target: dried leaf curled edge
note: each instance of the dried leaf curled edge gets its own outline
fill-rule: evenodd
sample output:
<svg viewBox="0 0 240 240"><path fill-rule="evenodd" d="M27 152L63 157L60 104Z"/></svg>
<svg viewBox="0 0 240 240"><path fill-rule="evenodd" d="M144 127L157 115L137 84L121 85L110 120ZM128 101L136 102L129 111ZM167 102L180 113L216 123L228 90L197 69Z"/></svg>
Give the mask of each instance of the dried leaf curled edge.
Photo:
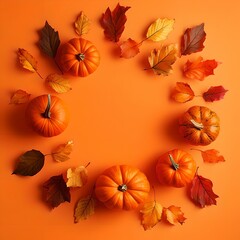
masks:
<svg viewBox="0 0 240 240"><path fill-rule="evenodd" d="M52 156L55 161L59 162L63 162L69 160L70 158L69 156L73 150L73 141L68 141L67 143L59 145L52 153Z"/></svg>
<svg viewBox="0 0 240 240"><path fill-rule="evenodd" d="M20 90L16 90L13 94L10 99L10 104L14 104L16 105L23 104L29 101L29 99L31 95L32 94L30 94L23 90L19 89Z"/></svg>
<svg viewBox="0 0 240 240"><path fill-rule="evenodd" d="M55 92L60 93L65 93L71 90L72 89L68 80L61 75L54 73L53 74L49 74L46 79L46 82Z"/></svg>
<svg viewBox="0 0 240 240"><path fill-rule="evenodd" d="M74 213L74 222L77 223L81 220L85 220L89 217L95 213L95 201L92 195L87 195L89 196L80 199L77 204Z"/></svg>
<svg viewBox="0 0 240 240"><path fill-rule="evenodd" d="M181 208L173 205L169 206L171 207L165 208L163 210L163 218L168 222L173 225L176 225L178 223L183 224L185 222L186 218L185 219L184 214L181 210Z"/></svg>
<svg viewBox="0 0 240 240"><path fill-rule="evenodd" d="M75 32L80 36L81 36L88 33L89 31L90 22L88 18L84 13L85 12L81 11L76 20L74 23Z"/></svg>

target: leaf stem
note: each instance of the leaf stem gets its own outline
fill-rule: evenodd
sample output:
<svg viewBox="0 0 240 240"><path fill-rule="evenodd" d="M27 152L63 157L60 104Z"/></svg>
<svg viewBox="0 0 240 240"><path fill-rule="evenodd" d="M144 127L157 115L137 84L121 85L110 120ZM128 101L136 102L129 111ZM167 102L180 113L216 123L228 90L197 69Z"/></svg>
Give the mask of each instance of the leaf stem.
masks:
<svg viewBox="0 0 240 240"><path fill-rule="evenodd" d="M41 79L43 79L43 78L39 72L37 70L36 72Z"/></svg>
<svg viewBox="0 0 240 240"><path fill-rule="evenodd" d="M63 71L56 60L56 58L54 58L54 61L56 65L60 71L62 75L64 74Z"/></svg>
<svg viewBox="0 0 240 240"><path fill-rule="evenodd" d="M90 164L90 163L89 161L85 167L86 169Z"/></svg>

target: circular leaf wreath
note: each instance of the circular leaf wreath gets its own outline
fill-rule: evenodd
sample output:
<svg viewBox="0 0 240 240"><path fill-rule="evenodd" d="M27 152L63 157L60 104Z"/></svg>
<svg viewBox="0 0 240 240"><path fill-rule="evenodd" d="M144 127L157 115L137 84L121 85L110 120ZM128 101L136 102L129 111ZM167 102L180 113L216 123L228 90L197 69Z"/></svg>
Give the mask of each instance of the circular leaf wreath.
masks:
<svg viewBox="0 0 240 240"><path fill-rule="evenodd" d="M145 230L150 229L156 225L160 220L164 220L174 225L178 223L182 224L186 219L180 207L174 206L164 207L156 200L154 188L154 199L146 201L150 189L150 185L144 173L133 167L124 165L110 167L99 176L90 194L78 200L74 212L74 222L85 219L94 214L96 200L102 201L108 208L132 209L137 208L140 203L141 223ZM71 90L70 81L62 74L66 73L78 77L84 77L92 73L97 69L100 59L96 47L90 42L82 38L83 34L88 34L90 22L85 13L81 12L74 23L74 29L78 37L71 40L64 47L60 46L60 41L58 33L47 21L42 29L39 44L41 50L54 60L61 74L54 73L47 76L46 81L49 87L57 93L65 93ZM195 162L190 154L176 148L160 156L156 168L156 174L160 183L176 187L190 186L190 199L200 207L215 204L218 197L213 191L213 185L212 181L199 175ZM173 29L174 19L160 18L153 22L147 29L146 38L138 42L130 38L120 43L119 42L127 20L126 11L131 7L125 7L118 4L112 12L108 7L100 20L106 39L118 43L116 46L120 49L120 57L131 58L138 54L144 41L164 41ZM68 120L62 112L62 100L49 94L35 98L29 104L31 111L27 115L31 120L30 124L38 133L47 137L58 135L65 130ZM220 128L218 116L208 108L201 106L194 106L187 111L179 121L181 135L193 145L208 145L217 138ZM70 202L70 188L81 187L87 183L88 175L87 167L90 163L85 166L80 166L76 168L69 168L65 174L53 176L43 184L44 199L51 208L55 208L65 201ZM44 165L45 157L50 154L56 162L63 162L69 160L73 147L73 140L60 145L49 154L44 154L38 150L30 150L21 155L12 174L26 176L32 176L38 173ZM170 44L157 49L153 49L149 57L149 66L144 70L151 70L158 75L168 76L172 71L172 66L177 59L178 51L177 44ZM180 56L203 51L205 38L204 23L186 30L182 36L181 41ZM203 80L208 76L214 73L214 69L220 64L215 60L204 60L201 56L192 62L188 60L184 66L183 71L184 78ZM182 103L190 101L196 96L190 85L183 82L177 82L171 98L177 102ZM38 70L38 65L36 60L26 49L18 48L18 58L22 67L42 77ZM212 86L200 96L207 102L213 102L223 99L227 90L222 86ZM226 161L216 149L203 150L192 149L200 152L204 162L214 163ZM13 104L22 104L28 102L31 95L24 90L18 89L14 93L9 102ZM60 107L53 110L52 105L57 106L51 101L61 101ZM57 125L53 121L54 117L58 123L63 114L63 124ZM44 122L39 125L40 120Z"/></svg>

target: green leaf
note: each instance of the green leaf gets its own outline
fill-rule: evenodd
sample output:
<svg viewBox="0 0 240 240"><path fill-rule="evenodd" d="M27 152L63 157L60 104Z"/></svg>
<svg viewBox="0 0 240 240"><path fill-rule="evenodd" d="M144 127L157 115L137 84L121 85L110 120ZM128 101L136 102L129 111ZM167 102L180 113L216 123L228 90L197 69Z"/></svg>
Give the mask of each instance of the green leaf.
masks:
<svg viewBox="0 0 240 240"><path fill-rule="evenodd" d="M41 30L41 37L39 42L40 46L40 47L44 53L53 58L56 56L57 50L60 44L60 41L58 31L56 31L49 25L47 21L46 20L45 25Z"/></svg>
<svg viewBox="0 0 240 240"><path fill-rule="evenodd" d="M33 149L33 150L25 152L24 154L19 157L19 162L18 162L16 167L12 174L20 175L25 176L32 176L36 174L41 170L44 165L45 156L39 151Z"/></svg>
<svg viewBox="0 0 240 240"><path fill-rule="evenodd" d="M70 202L71 197L70 196L70 191L68 187L67 188L66 183L64 180L63 175L59 175L57 176L53 176L43 184L43 197L46 202L53 208L57 207L58 206L65 201Z"/></svg>

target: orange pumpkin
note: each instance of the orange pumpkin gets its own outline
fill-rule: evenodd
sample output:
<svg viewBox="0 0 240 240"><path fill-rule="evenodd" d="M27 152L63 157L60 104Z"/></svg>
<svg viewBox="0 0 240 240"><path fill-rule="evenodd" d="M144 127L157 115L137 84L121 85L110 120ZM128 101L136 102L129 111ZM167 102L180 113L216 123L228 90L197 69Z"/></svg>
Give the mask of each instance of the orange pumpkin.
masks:
<svg viewBox="0 0 240 240"><path fill-rule="evenodd" d="M69 115L66 107L63 101L59 98L55 96L47 95L42 95L32 99L27 108L26 112L26 116L27 120L34 130L39 134L45 137L50 137L58 135L63 132L66 128L68 124L69 120Z"/></svg>
<svg viewBox="0 0 240 240"><path fill-rule="evenodd" d="M106 207L111 208L115 208L129 210L137 208L139 204L145 201L147 197L150 190L150 185L147 178L144 173L143 173L137 168L126 165L120 165L111 167L106 170L97 178L95 188L95 192L97 199L103 202Z"/></svg>
<svg viewBox="0 0 240 240"><path fill-rule="evenodd" d="M63 72L68 73L74 76L86 77L87 76L95 71L99 65L100 61L100 56L98 51L96 47L89 41L82 38L74 38L62 45L59 51L58 58L59 64Z"/></svg>
<svg viewBox="0 0 240 240"><path fill-rule="evenodd" d="M185 186L192 181L196 171L196 164L194 160L190 154L182 150L176 149L174 149L162 155L158 160L156 166L156 174L158 179L161 184L167 185L175 187L183 187Z"/></svg>
<svg viewBox="0 0 240 240"><path fill-rule="evenodd" d="M216 113L209 109L209 108L201 106L193 106L186 112L183 115L179 120L179 129L180 135L184 137L188 142L194 145L207 145L209 144L216 139L219 134L220 128L220 122L219 118Z"/></svg>

